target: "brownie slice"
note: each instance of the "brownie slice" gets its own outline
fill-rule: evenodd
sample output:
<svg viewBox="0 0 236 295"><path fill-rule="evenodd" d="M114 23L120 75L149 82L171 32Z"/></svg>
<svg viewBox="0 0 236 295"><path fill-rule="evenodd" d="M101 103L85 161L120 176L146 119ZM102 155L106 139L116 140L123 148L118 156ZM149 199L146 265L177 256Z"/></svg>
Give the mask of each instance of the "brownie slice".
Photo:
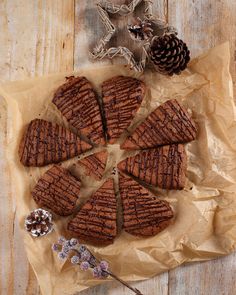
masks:
<svg viewBox="0 0 236 295"><path fill-rule="evenodd" d="M80 240L94 244L101 245L112 244L117 234L117 209L116 198L114 190L114 183L111 178L104 183L102 187L97 190L87 202L83 205L81 209L78 213L68 224L68 230L72 232L72 234L77 236Z"/></svg>
<svg viewBox="0 0 236 295"><path fill-rule="evenodd" d="M197 129L196 125L194 121L190 116L186 109L177 102L179 101L175 100L170 100L161 105L152 112L146 119L146 120L137 127L131 136L129 136L126 140L121 146L122 149L129 149L127 150L139 149L152 148L161 145L165 145L173 143L183 143L191 141L195 139L197 135Z"/></svg>
<svg viewBox="0 0 236 295"><path fill-rule="evenodd" d="M76 156L92 148L92 146L83 141L73 133L69 130L57 124L52 123L41 119L34 119L29 123L23 136L20 143L19 150L19 154L20 160L24 166L34 166L38 167L53 163L57 163L68 159Z"/></svg>
<svg viewBox="0 0 236 295"><path fill-rule="evenodd" d="M84 77L75 77L71 76L73 77L68 78L67 82L58 88L53 97L53 102L62 114L68 121L71 125L77 129L80 133L88 137L92 141L97 144L105 144L103 125L99 104L95 93L90 82Z"/></svg>
<svg viewBox="0 0 236 295"><path fill-rule="evenodd" d="M89 156L77 162L85 168L85 172L87 176L92 176L97 180L101 180L103 176L104 171L105 171L108 155L107 151L103 151L96 153Z"/></svg>
<svg viewBox="0 0 236 295"><path fill-rule="evenodd" d="M174 144L170 145L162 146L154 149L146 150L141 152L135 156L127 158L118 164L119 170L134 176L147 183L165 189L183 189L185 184L186 179L187 161L187 156L185 150L184 145L180 144Z"/></svg>
<svg viewBox="0 0 236 295"><path fill-rule="evenodd" d="M139 184L134 180L129 177L125 176L119 175L119 187L123 210L123 227L125 231L133 235L146 237L155 235L163 230L170 224L173 217L173 212L168 202L163 200L161 200L154 196L146 189Z"/></svg>
<svg viewBox="0 0 236 295"><path fill-rule="evenodd" d="M64 216L72 214L76 206L76 203L80 193L80 181L70 174L68 170L58 165L54 165L53 167L46 171L43 175L38 181L32 192L32 195L36 203L40 206L46 207L50 209L55 213L59 215Z"/></svg>
<svg viewBox="0 0 236 295"><path fill-rule="evenodd" d="M126 128L128 128L142 102L144 95L145 90L145 86L143 82L134 78L121 76L116 76L102 83L102 90L104 109L107 127L107 134L109 143L114 143L120 136Z"/></svg>

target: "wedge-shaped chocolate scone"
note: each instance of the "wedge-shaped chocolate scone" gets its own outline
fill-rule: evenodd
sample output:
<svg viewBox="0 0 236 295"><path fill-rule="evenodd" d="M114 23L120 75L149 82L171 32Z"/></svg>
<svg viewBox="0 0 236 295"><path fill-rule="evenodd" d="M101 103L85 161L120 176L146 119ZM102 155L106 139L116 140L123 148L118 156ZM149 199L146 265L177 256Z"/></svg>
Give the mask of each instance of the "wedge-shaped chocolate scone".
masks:
<svg viewBox="0 0 236 295"><path fill-rule="evenodd" d="M97 153L96 153L89 156L79 161L78 164L83 166L85 168L85 172L87 176L92 176L97 180L101 180L103 176L104 171L105 171L108 155L107 151L102 151Z"/></svg>
<svg viewBox="0 0 236 295"><path fill-rule="evenodd" d="M97 190L87 202L83 205L81 209L78 213L68 224L68 230L70 231L79 238L83 241L89 242L94 244L103 245L109 244L113 242L117 234L117 211L116 198L114 190L114 184L111 178L104 183L102 187Z"/></svg>
<svg viewBox="0 0 236 295"><path fill-rule="evenodd" d="M125 231L133 235L138 236L153 236L165 229L170 223L173 216L173 212L168 202L157 198L151 194L148 190L143 187L134 180L129 177L125 176L119 175L119 187L123 210L123 227Z"/></svg>
<svg viewBox="0 0 236 295"><path fill-rule="evenodd" d="M161 105L150 114L143 123L140 124L135 130L132 135L128 137L124 143L121 146L122 149L139 149L152 148L160 145L164 145L174 143L183 143L191 141L195 139L197 135L197 129L196 125L194 121L191 117L186 109L182 106L175 100L170 100Z"/></svg>
<svg viewBox="0 0 236 295"><path fill-rule="evenodd" d="M19 154L20 160L24 166L34 166L38 167L53 163L57 163L68 159L76 156L92 148L92 146L83 141L73 133L69 130L57 124L47 121L40 119L33 119L28 125L19 146Z"/></svg>
<svg viewBox="0 0 236 295"><path fill-rule="evenodd" d="M187 159L185 149L183 144L173 144L171 145L162 146L154 149L146 150L141 152L135 156L127 158L118 164L119 170L125 173L132 175L149 184L165 189L183 189L185 184L186 179Z"/></svg>
<svg viewBox="0 0 236 295"><path fill-rule="evenodd" d="M145 88L144 83L139 80L129 77L120 76L116 76L102 83L102 88L103 102L106 120L107 128L108 142L113 143L117 140L126 128L128 128L142 102L144 96Z"/></svg>
<svg viewBox="0 0 236 295"><path fill-rule="evenodd" d="M46 207L50 209L55 213L59 215L64 216L72 214L76 206L76 203L80 193L80 181L70 174L68 170L58 165L54 165L53 167L46 171L43 175L38 181L32 192L32 195L36 203L40 206Z"/></svg>
<svg viewBox="0 0 236 295"><path fill-rule="evenodd" d="M73 77L68 78L67 82L58 88L53 97L53 102L62 114L68 121L71 125L77 129L80 133L86 136L91 140L97 144L103 144L105 143L103 127L102 119L99 104L95 93L90 82L84 77L75 77L71 76Z"/></svg>

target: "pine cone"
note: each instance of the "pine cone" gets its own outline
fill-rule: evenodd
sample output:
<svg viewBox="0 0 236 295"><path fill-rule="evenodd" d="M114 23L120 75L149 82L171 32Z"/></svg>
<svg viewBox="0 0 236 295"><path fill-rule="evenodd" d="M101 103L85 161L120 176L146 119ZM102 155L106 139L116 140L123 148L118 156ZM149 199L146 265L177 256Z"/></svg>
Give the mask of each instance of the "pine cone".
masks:
<svg viewBox="0 0 236 295"><path fill-rule="evenodd" d="M187 45L174 34L165 34L162 36L153 38L150 48L149 53L150 58L153 63L156 70L162 74L168 75L179 74L186 68L188 63L190 60L190 52L188 49Z"/></svg>
<svg viewBox="0 0 236 295"><path fill-rule="evenodd" d="M28 232L30 232L31 235L35 237L43 236L51 232L53 228L52 218L52 214L49 212L40 208L33 211L26 217L25 222L25 227Z"/></svg>
<svg viewBox="0 0 236 295"><path fill-rule="evenodd" d="M141 20L138 16L135 20L134 18L133 24L127 26L127 28L131 38L135 41L142 41L147 40L152 37L153 28L152 30L151 25L151 24L149 20Z"/></svg>

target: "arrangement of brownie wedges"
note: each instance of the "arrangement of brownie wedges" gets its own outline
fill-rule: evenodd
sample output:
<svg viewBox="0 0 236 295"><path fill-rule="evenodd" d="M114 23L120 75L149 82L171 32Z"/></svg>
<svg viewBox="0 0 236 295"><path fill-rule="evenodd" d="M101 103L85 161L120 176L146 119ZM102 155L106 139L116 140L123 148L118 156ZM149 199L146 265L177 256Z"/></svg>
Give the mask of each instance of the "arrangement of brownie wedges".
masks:
<svg viewBox="0 0 236 295"><path fill-rule="evenodd" d="M67 78L66 83L59 87L55 93L52 102L71 125L70 130L52 122L40 119L34 119L27 126L19 146L19 155L21 163L26 166L40 167L53 164L50 169L46 171L38 181L32 192L32 196L38 205L48 208L60 216L67 216L75 213L80 192L81 184L80 180L72 175L69 170L57 164L79 155L93 148L94 145L103 145L104 149L77 162L83 167L86 175L92 176L97 180L102 180L108 158L108 153L105 148L106 143L112 144L116 142L131 123L144 98L146 85L141 81L131 77L117 76L102 83L102 102L97 96L90 82L84 77L71 77ZM140 184L139 181L168 190L173 189L178 190L183 189L186 181L187 159L184 144L195 139L197 134L197 126L185 108L179 104L177 100L173 99L165 102L148 115L146 119L130 134L122 144L120 149L129 150L140 150L137 155L125 159L118 164L119 176L119 190L123 213L123 229L130 234L137 236L146 237L155 235L164 229L170 224L173 217L173 211L168 202L156 197ZM111 176L103 184L88 200L68 223L68 230L85 242L102 245L112 244L118 233L117 226L117 201L114 186L114 181Z"/></svg>

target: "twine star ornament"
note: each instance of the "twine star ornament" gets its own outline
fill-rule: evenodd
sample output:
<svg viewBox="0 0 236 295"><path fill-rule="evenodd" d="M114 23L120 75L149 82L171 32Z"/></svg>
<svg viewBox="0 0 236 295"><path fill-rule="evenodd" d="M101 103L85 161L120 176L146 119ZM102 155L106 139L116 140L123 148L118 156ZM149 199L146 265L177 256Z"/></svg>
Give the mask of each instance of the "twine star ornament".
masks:
<svg viewBox="0 0 236 295"><path fill-rule="evenodd" d="M134 0L128 5L123 4L121 5L116 5L110 2L106 1L102 1L97 4L97 9L102 22L104 25L106 30L106 34L101 38L91 53L91 56L95 59L102 59L106 57L111 59L117 56L120 56L126 59L129 66L136 71L141 72L144 70L148 54L147 55L147 51L150 45L150 41L152 37L152 33L151 24L155 24L161 29L165 31L169 31L173 30L175 32L174 28L168 26L166 22L154 16L152 12L152 8L153 4L151 0ZM136 61L132 52L126 47L121 46L115 47L105 48L116 31L116 27L115 26L110 19L109 13L114 15L116 14L120 16L126 16L134 12L135 8L143 1L145 5L144 20L138 19L138 24L132 26L128 25L127 28L129 32L132 39L136 39L136 41L140 41L139 30L142 30L145 26L146 30L146 33L141 35L144 39L144 44L143 42L141 58L139 61Z"/></svg>

